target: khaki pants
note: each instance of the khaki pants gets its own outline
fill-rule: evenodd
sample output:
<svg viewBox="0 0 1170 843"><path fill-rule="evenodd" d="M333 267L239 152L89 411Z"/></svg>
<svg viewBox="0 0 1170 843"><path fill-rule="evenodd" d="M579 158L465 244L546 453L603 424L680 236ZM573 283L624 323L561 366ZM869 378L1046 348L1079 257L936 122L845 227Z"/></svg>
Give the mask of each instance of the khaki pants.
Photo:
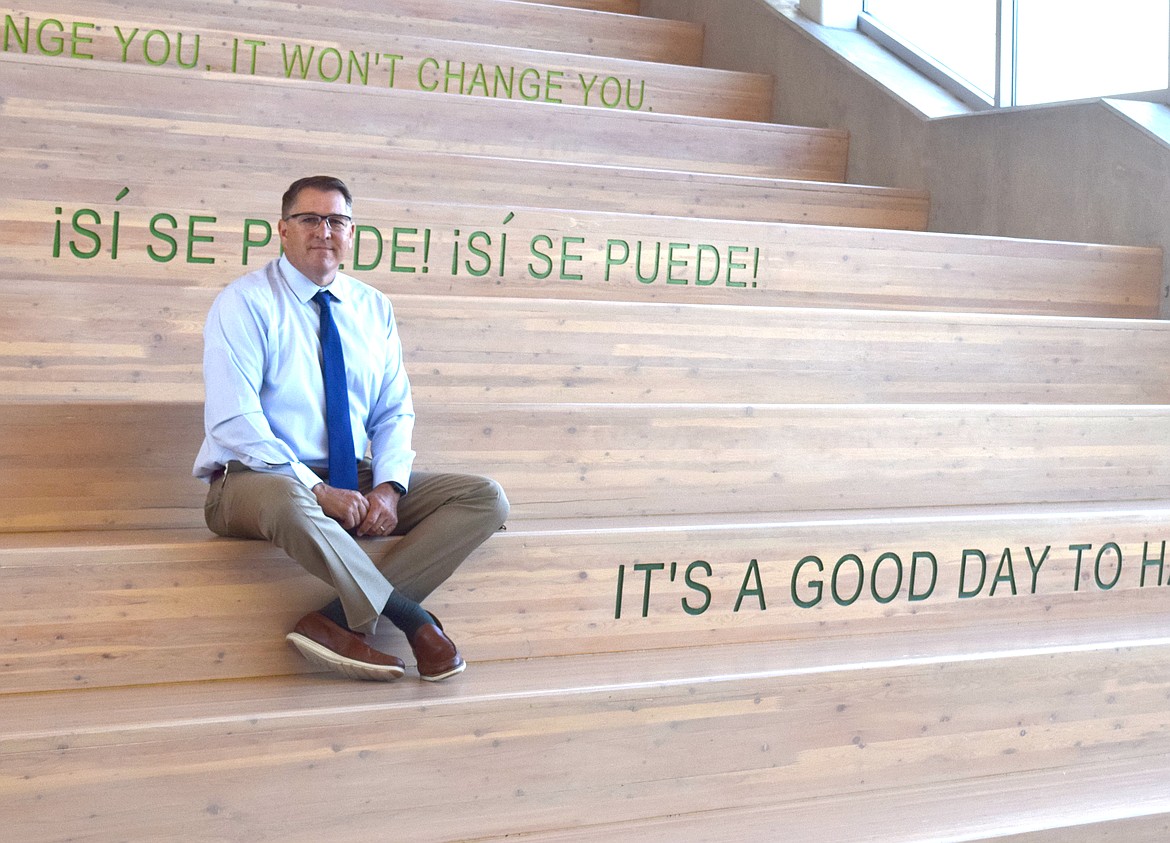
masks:
<svg viewBox="0 0 1170 843"><path fill-rule="evenodd" d="M408 493L398 501L398 524L392 535L403 536L375 560L363 550L362 544L322 511L313 493L292 476L252 471L238 462L230 463L224 475L212 481L204 509L207 526L220 536L263 539L275 544L315 576L336 588L350 627L359 632L374 633L384 604L394 589L418 603L440 586L473 551L504 524L510 506L501 487L489 478L472 475L413 472ZM363 492L369 491L373 478L368 462L359 465L359 486Z"/></svg>

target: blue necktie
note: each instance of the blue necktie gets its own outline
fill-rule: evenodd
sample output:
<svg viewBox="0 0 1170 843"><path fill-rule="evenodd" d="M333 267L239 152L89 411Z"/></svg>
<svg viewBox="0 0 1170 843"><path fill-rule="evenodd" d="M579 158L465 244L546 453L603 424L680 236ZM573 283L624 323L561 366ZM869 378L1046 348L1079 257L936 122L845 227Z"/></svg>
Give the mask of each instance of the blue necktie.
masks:
<svg viewBox="0 0 1170 843"><path fill-rule="evenodd" d="M338 488L358 490L358 482L354 443L350 418L348 389L342 343L330 309L332 294L322 289L313 298L320 308L320 339L321 343L329 458L329 485Z"/></svg>

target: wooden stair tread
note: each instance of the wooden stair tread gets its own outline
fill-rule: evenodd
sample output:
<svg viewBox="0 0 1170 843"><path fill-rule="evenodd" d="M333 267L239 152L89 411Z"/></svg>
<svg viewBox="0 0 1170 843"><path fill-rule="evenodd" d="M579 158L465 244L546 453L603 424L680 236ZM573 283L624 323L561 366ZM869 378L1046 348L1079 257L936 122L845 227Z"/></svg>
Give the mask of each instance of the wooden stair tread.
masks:
<svg viewBox="0 0 1170 843"><path fill-rule="evenodd" d="M423 292L720 303L1034 313L1149 318L1157 313L1162 265L1161 251L1150 248L798 224L710 220L588 211L473 205L450 207L383 200L383 188L375 187L359 209L359 224L372 227L358 236L356 261L373 270L355 274L384 283L390 292ZM250 238L264 244L264 226L273 213L240 193L218 188L223 175L192 167L186 182L192 193L188 210L173 208L175 224L163 222L163 230L184 240L187 214L197 218L196 231L215 240L197 245L199 261L167 260L164 275L148 250L167 252L167 244L146 227L154 206L150 193L118 205L123 221L118 262L77 260L68 253L72 239L65 219L60 259L46 262L40 250L25 247L13 268L28 280L85 279L116 271L118 279L147 283L169 282L219 287L241 271L243 231L251 225ZM35 198L35 183L12 185L23 198L6 216L15 242L52 244L63 213L51 201ZM277 254L274 241L248 250L250 267ZM400 271L392 271L389 252L396 230L403 253L393 257ZM478 230L477 254L469 251L468 236ZM498 258L505 237L509 245L505 259ZM375 228L384 243L378 259Z"/></svg>
<svg viewBox="0 0 1170 843"><path fill-rule="evenodd" d="M241 133L241 123L282 130L289 138L309 139L327 147L337 136L364 137L389 149L439 146L450 151L505 157L544 157L607 165L616 163L689 172L694 171L765 177L844 181L848 136L844 131L710 118L587 108L580 106L441 97L411 91L356 89L339 98L331 84L257 77L240 78L129 65L96 64L79 77L72 68L29 57L1 57L8 86L2 114L35 120L46 128L57 122L70 125L98 119L112 126L164 121L172 131L187 131L204 136L230 137ZM310 129L298 115L325 108L331 113L331 125L346 125L344 135L328 127ZM152 105L149 116L126 111L121 100L126 90Z"/></svg>
<svg viewBox="0 0 1170 843"><path fill-rule="evenodd" d="M155 837L232 827L237 833L264 829L287 840L343 811L349 829L382 829L392 816L412 840L544 832L581 826L580 795L617 830L627 823L678 821L800 805L856 806L859 814L846 819L865 828L865 810L880 801L900 809L931 807L931 828L945 803L957 828L989 823L976 808L998 800L1050 811L1080 807L1085 783L1114 781L1112 804L1166 805L1159 783L1170 744L1164 722L1164 696L1169 683L1164 643L1159 646L1027 655L1014 659L903 665L877 671L848 668L815 676L749 673L712 680L702 674L666 683L598 686L586 681L576 691L475 697L476 685L493 665L438 688L362 686L319 680L329 697L342 692L348 702L265 717L263 708L227 701L240 714L216 717L214 702L198 717L182 720L164 702L147 722L86 731L52 720L45 731L18 733L0 743L6 768L26 773L6 794L6 816L16 832L35 829L35 817L52 809L55 832L77 836L95 825L108 835L133 831ZM453 754L478 787L465 799L436 789ZM411 763L421 772L396 779L394 805L383 802L385 779ZM1034 693L1021 699L1009 680L1026 674ZM530 662L500 667L521 675L541 670ZM391 702L402 692L427 698L403 706ZM149 812L117 810L127 802L152 806ZM1062 699L1062 717L1052 718L1052 699ZM689 788L678 787L678 769L686 769ZM1027 801L1010 795L1026 784Z"/></svg>
<svg viewBox="0 0 1170 843"><path fill-rule="evenodd" d="M183 32L182 51L165 63L174 68L179 57L196 68L247 75L335 82L337 86L379 87L515 100L559 102L605 108L764 121L771 119L771 76L621 57L643 53L648 45L633 39L628 47L612 38L614 55L597 54L598 41L578 45L592 52L524 48L506 44L475 42L474 33L452 40L398 31L392 22L379 26L379 15L333 8L327 17L307 17L290 4L253 8L243 5L189 4L128 10L121 4L95 0L87 5L87 20L95 23L82 50L88 57L85 73L98 62L157 65L161 39L157 35L145 46L146 32ZM46 15L60 9L58 2L32 2L32 31L36 31L38 6ZM67 52L58 62L77 67ZM261 43L253 57L248 44ZM168 50L178 50L178 42L168 41ZM247 39L242 50L238 45L244 32ZM27 54L37 55L36 40ZM19 34L22 16L14 16Z"/></svg>
<svg viewBox="0 0 1170 843"><path fill-rule="evenodd" d="M506 531L494 535L429 602L474 661L669 649L709 643L739 644L788 642L797 647L837 637L855 641L888 634L955 636L982 647L985 629L1002 628L1025 648L1158 636L1164 620L1168 510L1164 502L1145 501L1119 506L992 507L886 512L788 514L766 523L678 523L604 524L510 522ZM195 530L6 535L0 553L0 626L8 643L0 672L9 692L289 674L311 669L282 640L299 616L329 601L331 591L274 548L260 541L228 540ZM378 637L390 651L407 653L404 642L392 632ZM706 588L708 596L685 584L684 577Z"/></svg>
<svg viewBox="0 0 1170 843"><path fill-rule="evenodd" d="M1167 448L1170 407L1159 405L979 405L920 405L482 404L438 404L421 409L415 440L420 469L480 472L497 478L507 490L517 519L785 512L836 509L1156 499L1170 495ZM94 403L46 404L31 402L6 405L0 442L0 465L9 494L0 521L3 531L195 526L202 522L203 485L188 475L203 429L200 403Z"/></svg>
<svg viewBox="0 0 1170 843"><path fill-rule="evenodd" d="M486 0L348 0L344 5L329 5L327 14L305 15L304 4L282 0L207 0L197 6L177 0L158 0L149 8L150 27L168 31L190 31L192 21L214 28L223 25L229 37L264 39L270 32L254 30L254 25L231 25L236 20L298 25L311 16L320 21L323 32L342 23L349 31L387 32L410 36L513 45L531 49L568 51L588 54L620 56L634 59L696 65L701 63L702 27L689 22L556 5ZM107 0L93 0L85 20L112 25L144 14ZM62 13L60 4L51 0L35 0L21 7L21 11L37 10L37 21L54 16L69 22L70 15ZM241 45L241 64L248 47Z"/></svg>
<svg viewBox="0 0 1170 843"><path fill-rule="evenodd" d="M361 199L376 199L384 168L395 169L392 198L414 204L496 204L521 213L525 208L563 208L568 194L576 210L712 219L777 221L917 230L925 229L928 200L921 191L784 179L769 179L610 165L459 154L423 149L388 149L381 145L354 144L352 138L339 138L335 145L349 156L344 174L365 194ZM263 129L246 136L220 139L232 155L209 165L221 178L208 182L204 139L175 135L157 127L137 130L141 143L120 138L107 128L72 125L68 140L27 130L0 114L10 155L30 169L61 170L61 155L74 159L79 169L67 168L68 178L57 176L61 201L87 208L101 197L115 197L123 186L131 186L133 203L150 196L181 213L194 199L192 189L177 197L141 176L162 169L176 157L189 157L187 180L210 200L231 197L235 205L223 204L218 218L238 221L249 215L263 220L272 215L270 195L284 192L286 174L257 170L276 137ZM319 145L295 139L279 139L290 166L307 171L335 169L336 155L322 156ZM55 205L43 198L44 180L16 173L11 185L31 208L42 204L51 215ZM249 183L249 190L223 186L224 175L231 175L233 184ZM127 170L126 160L133 160L136 170Z"/></svg>
<svg viewBox="0 0 1170 843"><path fill-rule="evenodd" d="M776 403L1164 403L1170 392L1170 323L1154 320L830 309L523 298L404 293L393 279L381 284L393 301L415 397L420 404L451 402ZM202 400L203 392L201 350L203 321L217 289L151 285L146 277L132 287L103 281L39 281L9 292L10 307L41 316L13 325L0 352L0 374L9 400Z"/></svg>
<svg viewBox="0 0 1170 843"><path fill-rule="evenodd" d="M640 0L517 0L517 2L530 2L553 5L581 8L625 14L639 14Z"/></svg>
<svg viewBox="0 0 1170 843"><path fill-rule="evenodd" d="M74 703L67 723L43 703L47 694L0 694L0 756L73 737L100 742L105 733L155 729L186 724L216 728L243 721L281 721L369 711L403 712L449 706L505 703L516 700L661 690L665 688L790 679L812 683L822 676L1017 660L1040 661L1066 658L1106 661L1110 653L1123 652L1143 661L1170 646L1170 635L1150 617L1127 628L1106 634L1059 622L1047 643L1021 643L1011 624L989 624L986 635L975 638L965 632L892 633L861 636L824 636L813 642L773 641L475 662L459 679L443 684L419 683L416 672L394 684L353 682L327 674L278 676L197 683L170 683L145 686L77 689L70 696Z"/></svg>

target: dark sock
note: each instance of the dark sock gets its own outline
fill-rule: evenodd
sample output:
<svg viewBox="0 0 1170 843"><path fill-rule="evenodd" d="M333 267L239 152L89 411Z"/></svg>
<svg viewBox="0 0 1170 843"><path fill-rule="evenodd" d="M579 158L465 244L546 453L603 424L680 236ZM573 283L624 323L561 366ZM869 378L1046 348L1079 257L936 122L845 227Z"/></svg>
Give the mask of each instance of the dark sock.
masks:
<svg viewBox="0 0 1170 843"><path fill-rule="evenodd" d="M381 614L388 619L406 635L408 640L412 639L416 631L422 626L434 622L430 614L417 603L402 595L396 589L390 596Z"/></svg>
<svg viewBox="0 0 1170 843"><path fill-rule="evenodd" d="M345 629L349 629L346 619L345 613L340 599L336 599L318 611L332 621Z"/></svg>

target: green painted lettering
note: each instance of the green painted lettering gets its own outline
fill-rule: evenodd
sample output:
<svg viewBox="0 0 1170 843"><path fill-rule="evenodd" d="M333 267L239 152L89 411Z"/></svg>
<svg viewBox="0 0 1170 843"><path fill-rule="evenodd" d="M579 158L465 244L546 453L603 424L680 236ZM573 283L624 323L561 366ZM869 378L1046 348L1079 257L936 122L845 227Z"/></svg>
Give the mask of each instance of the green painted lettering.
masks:
<svg viewBox="0 0 1170 843"><path fill-rule="evenodd" d="M588 81L585 78L584 74L578 74L583 91L583 105L589 105L589 99L591 90L595 83L598 77L595 73Z"/></svg>
<svg viewBox="0 0 1170 843"><path fill-rule="evenodd" d="M790 590L793 603L801 608L811 608L819 604L823 597L823 580L818 577L807 581L805 585L812 589L812 597L803 598L797 594L798 580L804 567L809 564L814 565L819 575L824 573L824 566L821 560L815 556L806 556L800 560L794 568L792 574Z"/></svg>
<svg viewBox="0 0 1170 843"><path fill-rule="evenodd" d="M60 56L65 50L64 27L60 21L55 19L46 19L37 26L37 46L42 54L50 56ZM48 34L48 44L46 44L46 29L52 29L54 33Z"/></svg>
<svg viewBox="0 0 1170 843"><path fill-rule="evenodd" d="M79 259L89 259L97 256L101 248L101 239L99 233L82 225L82 221L88 220L94 225L101 225L101 215L94 209L82 209L74 213L72 220L73 231L82 237L92 242L92 248L86 249L78 248L77 241L70 239L69 247L72 254Z"/></svg>
<svg viewBox="0 0 1170 843"><path fill-rule="evenodd" d="M81 53L78 49L78 44L93 44L93 39L79 34L79 30L84 29L92 30L96 28L96 24L83 22L73 22L71 30L71 57L77 59L85 59L92 60L95 56L90 53Z"/></svg>
<svg viewBox="0 0 1170 843"><path fill-rule="evenodd" d="M986 557L982 551L978 550L964 549L962 553L958 598L963 599L974 597L980 593L984 584L987 572ZM965 588L967 569L969 559L978 559L980 570L978 583L974 588L969 590Z"/></svg>
<svg viewBox="0 0 1170 843"><path fill-rule="evenodd" d="M1143 543L1143 559L1139 587L1145 587L1147 569L1156 566L1157 570L1157 579L1156 584L1160 586L1163 584L1163 576L1166 551L1166 541L1160 542L1160 554L1155 560L1149 556L1149 541Z"/></svg>
<svg viewBox="0 0 1170 843"><path fill-rule="evenodd" d="M856 554L846 554L840 558L834 567L831 577L831 595L835 603L842 606L852 605L860 596L864 587L864 564ZM855 565L857 570L857 578L856 587L852 594L845 596L841 595L838 588L841 571L846 564Z"/></svg>
<svg viewBox="0 0 1170 843"><path fill-rule="evenodd" d="M1014 574L1014 570L1010 548L1004 548L1002 556L989 592L989 596L994 596L998 585L1002 582L1007 582L1010 586L1012 595L1016 595L1017 591Z"/></svg>
<svg viewBox="0 0 1170 843"><path fill-rule="evenodd" d="M542 280L549 278L552 273L554 262L550 255L540 251L539 246L551 249L554 245L552 239L546 235L538 235L530 242L530 253L536 260L528 263L528 272L531 277ZM537 269L537 261L545 268Z"/></svg>
<svg viewBox="0 0 1170 843"><path fill-rule="evenodd" d="M28 50L31 30L31 19L26 15L23 20L23 38L16 22L11 14L5 14L4 41L4 52L10 51L10 36L15 39L18 48L21 53L27 54Z"/></svg>
<svg viewBox="0 0 1170 843"><path fill-rule="evenodd" d="M487 84L486 72L482 63L478 63L472 75L472 77L467 89L468 94L474 94L478 87L482 92L482 96L486 97L491 96Z"/></svg>
<svg viewBox="0 0 1170 843"><path fill-rule="evenodd" d="M753 558L749 564L734 607L734 612L738 613L745 596L756 596L761 611L766 610L765 594L760 575L758 561ZM749 582L754 580L754 585L749 589Z"/></svg>
<svg viewBox="0 0 1170 843"><path fill-rule="evenodd" d="M248 265L250 249L261 248L268 245L271 241L272 235L272 229L270 223L265 220L249 219L244 220L242 259L242 265ZM262 236L254 237L252 233L253 226L257 228L262 232Z"/></svg>
<svg viewBox="0 0 1170 843"><path fill-rule="evenodd" d="M399 228L395 227L392 232L391 247L390 251L391 255L391 272L404 273L414 273L417 269L413 266L401 266L398 259L400 255L412 254L417 251L415 247L400 242L400 236L404 235L415 236L419 232L415 228Z"/></svg>
<svg viewBox="0 0 1170 843"><path fill-rule="evenodd" d="M178 252L178 244L176 239L171 235L159 230L159 223L165 222L173 229L177 229L178 225L176 218L168 213L160 213L153 216L149 222L148 229L152 235L170 246L169 252L156 252L153 244L148 245L147 251L152 260L162 263L167 263L174 259Z"/></svg>
<svg viewBox="0 0 1170 843"><path fill-rule="evenodd" d="M666 565L663 563L637 563L632 568L637 572L645 572L645 580L642 607L642 617L647 618L649 611L649 603L651 594L652 578L654 572L664 570Z"/></svg>
<svg viewBox="0 0 1170 843"><path fill-rule="evenodd" d="M293 45L291 56L287 44L281 44L282 56L285 78L292 78L294 72L304 81L307 77L315 51L315 46L309 46L307 52L303 52L301 45Z"/></svg>
<svg viewBox="0 0 1170 843"><path fill-rule="evenodd" d="M1121 576L1123 564L1122 553L1119 545L1112 541L1104 544L1096 556L1094 567L1094 577L1097 587L1102 590L1110 590L1116 586ZM1113 578L1109 582L1104 581L1101 575L1102 559L1107 553L1116 556L1116 566Z"/></svg>
<svg viewBox="0 0 1170 843"><path fill-rule="evenodd" d="M438 71L439 65L438 61L433 58L427 57L420 62L418 72L418 82L420 89L430 92L435 91L438 87L438 82L436 81L429 83L424 75L430 70Z"/></svg>
<svg viewBox="0 0 1170 843"><path fill-rule="evenodd" d="M931 552L915 552L912 556L912 561L909 588L909 601L914 602L926 600L932 595L937 583L938 571L937 558ZM931 570L930 583L924 592L918 592L915 587L918 573L918 563L923 560L928 560Z"/></svg>
<svg viewBox="0 0 1170 843"><path fill-rule="evenodd" d="M522 99L529 101L535 101L540 98L540 79L539 72L533 68L526 68L520 74L519 79L518 90ZM526 82L528 82L528 86L526 91Z"/></svg>
<svg viewBox="0 0 1170 843"><path fill-rule="evenodd" d="M606 249L604 281L610 281L612 268L616 266L621 266L626 264L630 255L630 249L627 241L611 239L607 241ZM616 250L620 250L620 257L615 256Z"/></svg>
<svg viewBox="0 0 1170 843"><path fill-rule="evenodd" d="M349 51L347 58L347 84L354 84L356 76L361 85L365 86L369 84L369 72L370 52L363 53L361 58L353 51Z"/></svg>
<svg viewBox="0 0 1170 843"><path fill-rule="evenodd" d="M139 28L134 28L127 36L122 30L120 26L115 25L114 29L122 49L121 60L125 64L128 60L128 50L133 40L139 32Z"/></svg>
<svg viewBox="0 0 1170 843"><path fill-rule="evenodd" d="M667 248L667 270L666 284L679 284L684 285L688 284L688 279L684 277L677 277L674 273L675 269L687 268L688 262L686 258L677 258L675 255L676 251L690 249L690 244L670 242Z"/></svg>
<svg viewBox="0 0 1170 843"><path fill-rule="evenodd" d="M1079 591L1081 575L1083 556L1084 551L1092 549L1092 544L1077 544L1075 545L1069 545L1069 549L1077 552L1077 558L1074 579L1074 591Z"/></svg>
<svg viewBox="0 0 1170 843"><path fill-rule="evenodd" d="M735 262L735 253L747 253L750 251L748 247L738 246L730 246L728 249L727 278L725 286L741 288L748 286L746 282L736 281L732 281L732 274L734 270L743 269L747 269L747 264Z"/></svg>
<svg viewBox="0 0 1170 843"><path fill-rule="evenodd" d="M574 236L567 236L562 239L560 270L560 278L563 280L571 280L578 281L583 280L583 276L579 274L572 274L568 272L567 265L571 262L579 262L583 260L582 254L570 253L569 249L571 245L579 245L585 243L585 238Z"/></svg>
<svg viewBox="0 0 1170 843"><path fill-rule="evenodd" d="M706 577L712 576L712 567L705 561L699 560L691 563L686 569L684 580L687 587L703 596L703 603L696 607L691 606L686 597L682 601L683 610L689 615L695 616L703 614L711 605L712 592L707 586L694 580L694 574L696 570L702 571Z"/></svg>
<svg viewBox="0 0 1170 843"><path fill-rule="evenodd" d="M367 271L375 269L380 263L383 252L383 238L378 228L368 225L355 225L353 252L353 270L358 271ZM368 262L363 262L361 253L365 235L372 235L376 246L374 257Z"/></svg>
<svg viewBox="0 0 1170 843"><path fill-rule="evenodd" d="M544 101L552 103L563 103L562 99L558 96L554 96L553 91L557 92L561 91L563 86L559 82L554 82L554 77L559 80L565 76L564 71L548 71L546 79L546 87Z"/></svg>
<svg viewBox="0 0 1170 843"><path fill-rule="evenodd" d="M901 591L904 574L902 561L895 553L887 552L879 556L874 564L870 586L871 595L880 604L887 604L893 601ZM896 572L896 578L893 588L888 595L879 594L878 587L878 575L883 562L893 562Z"/></svg>
<svg viewBox="0 0 1170 843"><path fill-rule="evenodd" d="M203 223L214 224L218 219L213 216L192 215L189 219L187 230L188 240L186 253L187 263L192 264L215 264L215 257L197 257L194 253L195 243L214 243L214 235L201 235L196 233L196 226Z"/></svg>
<svg viewBox="0 0 1170 843"><path fill-rule="evenodd" d="M1047 557L1051 549L1050 545L1044 548L1039 560L1035 560L1030 546L1026 546L1026 552L1029 565L1031 572L1031 594L1037 593L1037 581L1039 572Z"/></svg>
<svg viewBox="0 0 1170 843"><path fill-rule="evenodd" d="M699 244L697 252L696 278L695 282L696 286L710 286L714 284L720 275L721 267L721 258L719 250L715 246L708 244ZM713 266L708 277L703 274L704 256L713 257Z"/></svg>

